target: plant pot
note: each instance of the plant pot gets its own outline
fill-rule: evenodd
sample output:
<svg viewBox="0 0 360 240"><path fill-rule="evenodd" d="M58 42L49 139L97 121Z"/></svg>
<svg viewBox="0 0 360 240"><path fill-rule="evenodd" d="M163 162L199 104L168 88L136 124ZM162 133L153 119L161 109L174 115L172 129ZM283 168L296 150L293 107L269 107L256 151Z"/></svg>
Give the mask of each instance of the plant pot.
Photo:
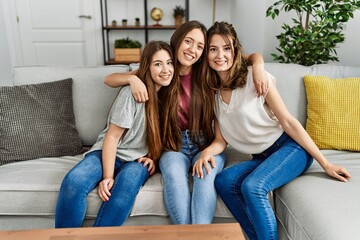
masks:
<svg viewBox="0 0 360 240"><path fill-rule="evenodd" d="M121 61L130 62L139 62L140 60L141 48L115 48L114 53L116 63L117 62L123 62Z"/></svg>
<svg viewBox="0 0 360 240"><path fill-rule="evenodd" d="M184 20L184 17L182 16L176 16L175 19L175 25L178 26L182 24Z"/></svg>

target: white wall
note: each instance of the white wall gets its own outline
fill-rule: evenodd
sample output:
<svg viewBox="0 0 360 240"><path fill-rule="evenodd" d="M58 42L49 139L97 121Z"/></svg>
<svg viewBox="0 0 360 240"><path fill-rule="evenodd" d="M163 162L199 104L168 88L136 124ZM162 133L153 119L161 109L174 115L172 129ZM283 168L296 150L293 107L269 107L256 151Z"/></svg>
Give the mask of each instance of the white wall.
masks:
<svg viewBox="0 0 360 240"><path fill-rule="evenodd" d="M190 20L198 20L203 23L206 27L210 27L212 24L212 13L213 15L212 6L212 0L189 0L190 6L190 10L189 14L190 16ZM221 0L226 2L229 0Z"/></svg>
<svg viewBox="0 0 360 240"><path fill-rule="evenodd" d="M11 85L12 81L11 82L12 71L12 67L8 41L6 33L4 14L3 4L0 1L0 33L1 31L0 38L0 86L2 86Z"/></svg>
<svg viewBox="0 0 360 240"><path fill-rule="evenodd" d="M229 21L234 25L238 33L240 39L247 53L255 52L259 52L263 54L265 61L270 62L272 61L271 53L276 52L276 47L278 46L278 42L275 36L281 32L281 26L284 21L291 23L291 16L283 14L274 20L265 16L266 9L276 0L265 1L259 0L216 0L215 20L222 21ZM360 65L360 59L358 56L360 52L359 46L360 38L360 11L355 12L355 18L350 20L347 24L347 28L345 32L345 42L338 47L337 51L340 62L337 64L352 65ZM0 9L0 81L0 85L8 85L10 83L12 65L16 65L12 59L16 59L16 56L11 56L10 53L16 52L15 51L9 51L8 39L13 39L7 35L5 24L6 24L4 13L8 12L6 8L5 0L1 0ZM190 19L195 19L204 23L206 27L210 27L213 22L213 12L212 10L213 0L190 0ZM173 4L181 3L181 0L173 0L168 6L164 6L164 11L170 11ZM164 18L164 24L172 18L169 15ZM158 2L160 5L160 0L153 0L151 4ZM133 13L127 18L131 19L135 17ZM99 43L99 52L102 48L101 43ZM142 12L138 14L142 16Z"/></svg>
<svg viewBox="0 0 360 240"><path fill-rule="evenodd" d="M265 34L265 23L266 1L258 0L235 0L232 7L232 18L231 22L234 24L239 38L243 46L246 53L259 52L263 54L265 60L268 60L264 54L264 42L267 40Z"/></svg>
<svg viewBox="0 0 360 240"><path fill-rule="evenodd" d="M360 43L359 45L360 39L360 11L356 11L354 15L354 19L352 19L347 23L345 32L344 30L345 36L345 41L344 43L340 45L339 49L337 51L339 59L341 64L350 65L360 65Z"/></svg>

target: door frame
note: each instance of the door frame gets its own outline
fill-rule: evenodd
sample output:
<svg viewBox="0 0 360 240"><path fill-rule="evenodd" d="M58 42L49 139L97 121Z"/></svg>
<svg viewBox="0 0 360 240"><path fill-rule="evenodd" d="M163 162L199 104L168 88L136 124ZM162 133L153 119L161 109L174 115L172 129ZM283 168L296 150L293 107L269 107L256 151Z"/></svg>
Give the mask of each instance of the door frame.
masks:
<svg viewBox="0 0 360 240"><path fill-rule="evenodd" d="M8 42L8 48L9 50L11 63L12 67L18 65L23 65L22 51L20 39L19 27L17 23L16 2L12 0L2 0L3 13L4 15L5 29Z"/></svg>
<svg viewBox="0 0 360 240"><path fill-rule="evenodd" d="M12 67L22 65L24 65L23 54L21 42L20 31L18 21L18 16L16 6L16 1L12 0L1 0L3 10L5 26L6 35L7 37L11 63ZM97 65L104 65L103 58L102 38L101 29L102 29L100 4L98 0L90 0L93 2L89 3L94 5L94 10L93 14L95 26L94 25L95 37L95 45L96 49L95 51L96 57L96 61Z"/></svg>

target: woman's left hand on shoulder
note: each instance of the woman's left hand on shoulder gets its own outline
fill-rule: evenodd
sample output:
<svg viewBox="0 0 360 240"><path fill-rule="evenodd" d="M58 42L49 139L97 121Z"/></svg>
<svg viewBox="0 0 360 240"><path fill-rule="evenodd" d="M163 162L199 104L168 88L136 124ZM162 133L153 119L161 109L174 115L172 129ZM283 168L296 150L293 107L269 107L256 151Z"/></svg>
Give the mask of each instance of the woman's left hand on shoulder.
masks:
<svg viewBox="0 0 360 240"><path fill-rule="evenodd" d="M268 77L263 64L254 64L252 67L253 75L253 79L257 95L257 97L264 96L267 92L270 86L269 83Z"/></svg>
<svg viewBox="0 0 360 240"><path fill-rule="evenodd" d="M143 164L144 167L148 166L148 171L151 177L155 172L156 168L153 160L147 157L142 157L138 159L139 164L140 163L144 163Z"/></svg>

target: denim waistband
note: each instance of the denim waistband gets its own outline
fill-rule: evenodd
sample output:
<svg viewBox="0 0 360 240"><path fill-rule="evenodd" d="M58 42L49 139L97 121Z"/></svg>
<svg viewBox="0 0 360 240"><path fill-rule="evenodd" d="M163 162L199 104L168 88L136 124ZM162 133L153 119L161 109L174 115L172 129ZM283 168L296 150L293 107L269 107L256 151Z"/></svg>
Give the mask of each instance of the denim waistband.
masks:
<svg viewBox="0 0 360 240"><path fill-rule="evenodd" d="M185 139L187 139L187 141L191 141L191 131L189 130L181 130L181 135L182 141Z"/></svg>
<svg viewBox="0 0 360 240"><path fill-rule="evenodd" d="M273 152L277 151L277 149L285 143L290 137L284 131L281 136L268 148L261 153L257 154L252 154L253 158L261 158L270 156Z"/></svg>
<svg viewBox="0 0 360 240"><path fill-rule="evenodd" d="M187 129L185 130L181 130L181 134L182 140L183 142L186 138L186 141L190 141L192 143L196 143L202 145L204 145L205 144L205 140L203 135L201 131L200 134L199 138L193 139L191 134L192 134L191 130Z"/></svg>
<svg viewBox="0 0 360 240"><path fill-rule="evenodd" d="M191 134L191 130L187 129L183 130L181 130L181 134L184 135L190 135Z"/></svg>

